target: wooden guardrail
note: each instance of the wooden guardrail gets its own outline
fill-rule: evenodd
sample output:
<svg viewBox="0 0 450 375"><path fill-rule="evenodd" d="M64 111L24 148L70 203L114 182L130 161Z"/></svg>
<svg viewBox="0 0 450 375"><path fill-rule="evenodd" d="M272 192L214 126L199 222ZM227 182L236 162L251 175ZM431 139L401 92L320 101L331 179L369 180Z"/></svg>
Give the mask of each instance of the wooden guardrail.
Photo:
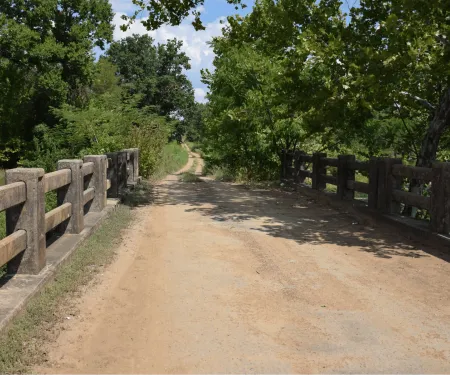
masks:
<svg viewBox="0 0 450 375"><path fill-rule="evenodd" d="M337 185L337 198L343 200L354 200L356 191L368 195L367 204L370 209L389 214L400 214L402 205L411 206L428 211L430 218L430 231L448 235L450 231L450 163L435 163L432 168L426 168L403 165L401 159L385 158L372 158L368 161L357 161L354 155L340 155L336 158L329 158L323 153L316 153L310 156L301 151L289 152L283 151L281 176L283 180L291 180L296 183L303 184L306 178L311 178L311 188L320 191L325 189L327 184ZM422 184L430 187L425 195L404 191L404 180L415 180ZM368 178L368 183L356 181L356 172L363 172ZM328 174L330 167L334 169L332 174Z"/></svg>
<svg viewBox="0 0 450 375"><path fill-rule="evenodd" d="M46 234L53 230L61 235L82 233L84 226L84 216L91 211L100 213L106 206L108 197L119 198L126 186L140 182L139 171L139 149L130 149L105 155L97 155L85 156L83 160L60 160L57 164L57 171L45 174L44 170L39 168L17 168L6 171L6 185L0 187L0 212L6 210L6 228L7 236L0 240L0 266L8 264L8 273L38 274L46 265ZM52 191L56 191L57 199L57 207L49 212L45 213L45 194Z"/></svg>

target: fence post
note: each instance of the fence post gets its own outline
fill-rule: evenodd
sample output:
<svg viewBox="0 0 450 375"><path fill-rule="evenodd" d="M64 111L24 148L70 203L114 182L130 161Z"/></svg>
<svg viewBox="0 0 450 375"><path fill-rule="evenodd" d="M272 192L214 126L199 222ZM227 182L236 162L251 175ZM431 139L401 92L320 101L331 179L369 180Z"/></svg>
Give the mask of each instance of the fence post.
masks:
<svg viewBox="0 0 450 375"><path fill-rule="evenodd" d="M140 182L139 176L140 177L139 171L140 155L140 150L139 148L135 148L134 155L134 172L135 182Z"/></svg>
<svg viewBox="0 0 450 375"><path fill-rule="evenodd" d="M107 171L107 177L110 181L111 187L110 185L110 189L107 192L107 197L110 198L117 198L119 197L118 186L118 154L117 152L113 152L111 153L107 153L107 158L111 159L111 163Z"/></svg>
<svg viewBox="0 0 450 375"><path fill-rule="evenodd" d="M127 184L132 184L134 181L134 163L133 161L134 157L133 150L131 149L124 149L123 152L126 152L127 157L126 158L126 167L127 171L126 176Z"/></svg>
<svg viewBox="0 0 450 375"><path fill-rule="evenodd" d="M57 190L57 202L59 206L65 203L71 203L72 207L72 213L70 218L66 223L62 223L59 227L59 231L63 233L78 234L84 229L84 201L83 197L84 187L84 179L82 167L84 161L76 159L70 159L66 160L61 160L57 162L57 170L66 169L70 169L72 178L70 184Z"/></svg>
<svg viewBox="0 0 450 375"><path fill-rule="evenodd" d="M118 191L119 197L120 197L123 191L127 186L128 175L127 172L127 154L129 154L125 151L120 151L119 150L117 159L118 167L117 165L118 179Z"/></svg>
<svg viewBox="0 0 450 375"><path fill-rule="evenodd" d="M430 214L431 218L430 225L432 231L444 234L448 234L450 231L450 163L441 163L437 162L433 163L432 170L431 201L431 207Z"/></svg>
<svg viewBox="0 0 450 375"><path fill-rule="evenodd" d="M355 155L338 155L338 173L337 195L339 199L344 200L353 200L355 194L354 189L349 189L347 185L349 181L355 181L355 170L350 168L349 167L349 161L356 161Z"/></svg>
<svg viewBox="0 0 450 375"><path fill-rule="evenodd" d="M378 183L379 174L378 170L379 164L377 157L372 157L369 162L369 184L368 205L369 209L377 209L378 190L378 186L379 182Z"/></svg>
<svg viewBox="0 0 450 375"><path fill-rule="evenodd" d="M294 179L296 183L304 183L305 179L304 175L300 175L299 172L305 170L305 163L302 158L303 155L305 155L305 152L301 151L295 151L294 156L294 164L295 172Z"/></svg>
<svg viewBox="0 0 450 375"><path fill-rule="evenodd" d="M324 190L326 187L326 183L322 180L320 176L322 175L326 175L326 167L323 163L321 159L326 157L326 153L314 153L313 155L313 159L312 182L312 189L320 190Z"/></svg>
<svg viewBox="0 0 450 375"><path fill-rule="evenodd" d="M45 221L45 202L44 177L45 171L40 168L17 168L6 171L6 183L24 182L26 186L26 201L19 205L10 208L6 210L6 228L8 236L18 230L25 230L27 234L27 246L25 251L18 255L8 263L8 273L33 274L37 274L46 266L46 244Z"/></svg>
<svg viewBox="0 0 450 375"><path fill-rule="evenodd" d="M119 198L123 190L127 184L127 151L120 151L118 152L107 153L107 157L111 159L111 165L108 171L108 178L111 182L111 187L108 191L107 198Z"/></svg>
<svg viewBox="0 0 450 375"><path fill-rule="evenodd" d="M137 148L133 148L124 150L122 150L128 153L128 158L127 156L129 172L128 175L128 183L133 183L131 182L137 183L139 179L139 149Z"/></svg>
<svg viewBox="0 0 450 375"><path fill-rule="evenodd" d="M281 150L281 156L280 154L281 164L281 170L280 179L283 180L286 178L286 150L282 149L284 150Z"/></svg>
<svg viewBox="0 0 450 375"><path fill-rule="evenodd" d="M294 158L294 154L292 151L288 151L287 153L286 151L285 162L286 167L285 169L285 173L286 179L293 179L294 175L292 172L293 162Z"/></svg>
<svg viewBox="0 0 450 375"><path fill-rule="evenodd" d="M395 158L380 158L378 166L379 170L378 199L377 205L379 210L384 213L400 213L400 203L393 201L393 190L400 189L401 187L402 177L397 177L392 175L392 169L393 165L398 164L402 164L402 160Z"/></svg>
<svg viewBox="0 0 450 375"><path fill-rule="evenodd" d="M107 203L107 162L108 164L106 155L89 155L84 157L84 162L94 162L94 172L89 182L88 188L94 188L94 198L91 205L91 210L95 212L100 212L106 207Z"/></svg>

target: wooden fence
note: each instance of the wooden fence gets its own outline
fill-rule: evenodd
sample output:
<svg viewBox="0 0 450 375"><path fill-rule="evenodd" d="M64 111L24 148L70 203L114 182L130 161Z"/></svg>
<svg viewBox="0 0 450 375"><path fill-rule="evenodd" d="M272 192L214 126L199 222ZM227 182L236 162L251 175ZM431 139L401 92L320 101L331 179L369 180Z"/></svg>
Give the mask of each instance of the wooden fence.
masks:
<svg viewBox="0 0 450 375"><path fill-rule="evenodd" d="M300 184L304 184L306 177L311 179L311 188L317 190L325 190L327 184L336 185L336 197L341 200L355 200L355 192L367 194L367 202L368 208L387 214L401 214L402 205L412 206L427 211L430 217L430 231L448 235L450 231L450 163L434 163L432 168L425 168L403 165L402 160L393 158L372 158L368 161L357 161L354 155L340 155L336 158L327 158L325 153L316 153L310 156L301 151L289 152L283 151L281 177L285 180ZM426 193L418 194L403 190L405 180L416 180L423 186L428 186ZM366 176L368 182L358 182L355 177L358 172Z"/></svg>
<svg viewBox="0 0 450 375"><path fill-rule="evenodd" d="M84 230L84 216L89 212L100 212L107 206L107 198L119 198L124 188L139 181L139 149L130 149L104 155L85 156L83 160L60 160L57 164L57 171L45 174L44 170L39 168L17 168L6 171L6 185L0 187L0 212L6 210L6 237L0 241L0 266L8 264L8 273L38 274L46 265L46 234L53 230L61 235L78 234ZM57 207L49 212L45 213L45 194L52 191L56 191L57 199Z"/></svg>

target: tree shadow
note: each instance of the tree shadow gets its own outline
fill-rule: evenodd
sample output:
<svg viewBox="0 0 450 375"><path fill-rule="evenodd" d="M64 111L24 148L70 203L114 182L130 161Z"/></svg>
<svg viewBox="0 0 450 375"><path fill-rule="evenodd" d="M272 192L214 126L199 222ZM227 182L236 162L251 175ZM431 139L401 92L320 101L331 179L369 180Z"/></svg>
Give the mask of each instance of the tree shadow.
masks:
<svg viewBox="0 0 450 375"><path fill-rule="evenodd" d="M274 237L289 239L301 244L331 244L347 247L356 247L361 251L370 253L379 258L390 259L394 257L423 258L432 255L449 262L450 255L429 246L423 246L411 240L407 239L395 230L385 226L373 228L362 225L349 214L345 212L339 212L332 208L316 202L312 199L295 192L288 192L279 190L253 189L243 186L209 180L205 184L186 184L175 182L170 185L168 197L162 201L153 203L163 205L187 205L186 212L196 212L217 222L234 222L249 229L262 232Z"/></svg>
<svg viewBox="0 0 450 375"><path fill-rule="evenodd" d="M132 189L127 189L123 191L121 199L122 204L134 208L149 205L155 201L155 193L154 191L155 187L150 183L144 180L139 184L135 185Z"/></svg>

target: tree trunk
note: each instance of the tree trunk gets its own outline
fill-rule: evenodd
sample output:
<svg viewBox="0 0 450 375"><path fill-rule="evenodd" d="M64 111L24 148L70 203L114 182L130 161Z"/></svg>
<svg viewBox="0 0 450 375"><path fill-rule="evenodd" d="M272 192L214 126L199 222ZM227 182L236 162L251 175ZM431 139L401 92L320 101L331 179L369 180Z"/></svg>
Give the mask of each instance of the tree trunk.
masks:
<svg viewBox="0 0 450 375"><path fill-rule="evenodd" d="M435 161L440 139L446 128L450 126L450 88L448 88L441 98L439 105L436 109L433 117L429 124L426 135L423 140L416 165L422 167L431 167L433 161Z"/></svg>
<svg viewBox="0 0 450 375"><path fill-rule="evenodd" d="M450 87L444 93L440 100L439 106L437 107L428 127L425 137L423 138L421 148L417 159L416 166L431 168L432 164L436 159L440 139L446 128L450 126ZM411 193L421 194L423 186L423 181L411 180L409 190ZM406 206L403 212L404 215L408 216L415 217L417 213L417 208Z"/></svg>

